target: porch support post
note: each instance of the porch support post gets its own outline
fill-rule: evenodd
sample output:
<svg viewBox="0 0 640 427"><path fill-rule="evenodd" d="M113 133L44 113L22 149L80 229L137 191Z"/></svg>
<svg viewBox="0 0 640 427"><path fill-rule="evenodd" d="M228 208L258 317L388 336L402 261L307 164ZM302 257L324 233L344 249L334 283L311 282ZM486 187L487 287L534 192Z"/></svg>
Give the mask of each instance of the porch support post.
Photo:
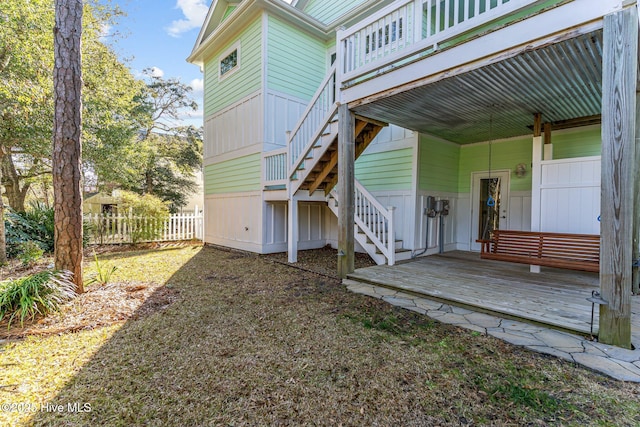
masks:
<svg viewBox="0 0 640 427"><path fill-rule="evenodd" d="M355 270L354 257L354 235L355 195L354 169L355 157L355 117L348 108L348 104L341 104L338 108L338 121L339 125L338 142L338 182L337 186L339 198L338 209L338 273L341 278L345 278L347 274L351 273Z"/></svg>
<svg viewBox="0 0 640 427"><path fill-rule="evenodd" d="M288 229L287 237L288 245L288 263L297 263L298 239L299 222L298 209L298 197L292 194L289 198L287 223Z"/></svg>
<svg viewBox="0 0 640 427"><path fill-rule="evenodd" d="M531 171L532 175L531 225L531 231L540 231L541 213L541 194L540 190L541 184L541 167L543 143L542 142L542 114L537 112L534 116L534 123L532 147L532 167ZM540 266L536 265L530 265L530 272L535 273L540 273Z"/></svg>
<svg viewBox="0 0 640 427"><path fill-rule="evenodd" d="M551 123L544 123L544 148L543 153L544 151L543 160L553 160L553 146L551 137L552 129Z"/></svg>
<svg viewBox="0 0 640 427"><path fill-rule="evenodd" d="M640 260L640 167L637 166L640 165L640 64L636 84L636 122L635 137L635 170L634 181L635 185L634 194L633 236L633 260ZM636 295L640 294L640 268L636 265L632 270L632 294ZM640 47L640 37L638 43Z"/></svg>
<svg viewBox="0 0 640 427"><path fill-rule="evenodd" d="M600 307L599 329L598 338L600 342L625 348L631 348L631 304L634 200L634 192L636 101L636 93L638 66L638 16L637 9L634 5L605 16L603 30L603 83L602 106L602 167L600 277L601 297L609 303Z"/></svg>

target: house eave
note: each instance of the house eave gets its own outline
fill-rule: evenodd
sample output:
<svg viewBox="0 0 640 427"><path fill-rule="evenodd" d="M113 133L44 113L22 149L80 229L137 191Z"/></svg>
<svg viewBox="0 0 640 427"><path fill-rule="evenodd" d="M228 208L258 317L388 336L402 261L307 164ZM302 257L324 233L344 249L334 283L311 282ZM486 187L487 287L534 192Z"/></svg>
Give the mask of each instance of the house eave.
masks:
<svg viewBox="0 0 640 427"><path fill-rule="evenodd" d="M334 33L329 27L323 24L290 5L280 0L251 0L241 3L225 21L209 35L197 45L187 59L187 62L203 67L206 58L211 55L213 50L228 38L238 33L243 26L249 21L257 16L262 11L266 11L300 26L305 30L318 37L328 40Z"/></svg>

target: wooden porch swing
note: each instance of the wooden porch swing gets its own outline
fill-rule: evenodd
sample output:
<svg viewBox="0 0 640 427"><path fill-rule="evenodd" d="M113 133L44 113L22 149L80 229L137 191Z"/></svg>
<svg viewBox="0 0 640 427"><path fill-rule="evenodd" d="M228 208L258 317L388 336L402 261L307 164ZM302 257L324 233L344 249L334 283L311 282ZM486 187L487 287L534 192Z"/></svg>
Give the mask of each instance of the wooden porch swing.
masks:
<svg viewBox="0 0 640 427"><path fill-rule="evenodd" d="M600 254L600 235L559 233L532 231L501 230L497 229L489 230L490 215L488 215L482 233L482 239L477 240L481 245L481 258L518 263L593 272L599 272ZM489 176L491 176L492 158L492 128L493 114L490 118L489 163ZM495 201L490 193L486 203L489 208L495 207ZM536 114L536 132L540 132L540 116Z"/></svg>

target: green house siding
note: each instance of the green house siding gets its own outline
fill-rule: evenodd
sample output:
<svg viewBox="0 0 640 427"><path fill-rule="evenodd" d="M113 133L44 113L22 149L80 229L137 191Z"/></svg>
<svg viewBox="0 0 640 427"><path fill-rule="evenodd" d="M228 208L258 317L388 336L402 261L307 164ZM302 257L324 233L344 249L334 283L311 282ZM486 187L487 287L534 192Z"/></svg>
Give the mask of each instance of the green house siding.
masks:
<svg viewBox="0 0 640 427"><path fill-rule="evenodd" d="M554 159L571 158L589 156L596 156L601 155L601 128L592 128L590 129L583 129L572 132L559 133L555 134L552 131L553 155Z"/></svg>
<svg viewBox="0 0 640 427"><path fill-rule="evenodd" d="M328 24L334 21L365 1L366 0L343 1L345 0L310 0L303 11L321 22Z"/></svg>
<svg viewBox="0 0 640 427"><path fill-rule="evenodd" d="M413 152L412 148L396 150L378 153L361 155L357 160L355 166L355 176L369 191L391 190L410 190L412 186Z"/></svg>
<svg viewBox="0 0 640 427"><path fill-rule="evenodd" d="M205 166L204 171L204 191L205 195L213 194L257 191L261 189L261 153L255 153L250 155L211 165Z"/></svg>
<svg viewBox="0 0 640 427"><path fill-rule="evenodd" d="M456 145L435 140L427 136L420 135L419 141L420 147L418 189L423 190L449 192L458 192L458 173L460 158L460 147Z"/></svg>
<svg viewBox="0 0 640 427"><path fill-rule="evenodd" d="M236 8L236 6L228 6L225 12L221 22L224 22L233 12Z"/></svg>
<svg viewBox="0 0 640 427"><path fill-rule="evenodd" d="M207 116L226 107L260 89L262 80L262 62L261 21L259 17L239 35L237 39L218 50L214 56L206 62L204 70L205 89L204 98L204 111ZM220 55L240 41L239 70L231 74L219 81L218 75Z"/></svg>
<svg viewBox="0 0 640 427"><path fill-rule="evenodd" d="M281 92L302 99L308 100L312 98L326 74L326 49L324 43L280 20L273 17L269 17L267 44L267 85L269 89Z"/></svg>
<svg viewBox="0 0 640 427"><path fill-rule="evenodd" d="M530 170L532 159L532 137L524 137L518 139L496 142L489 144L477 144L461 147L460 155L459 178L459 193L470 193L470 177L472 172L486 171L490 170L507 169L513 171L519 163L524 163L527 167L528 173L522 178L515 178L511 179L511 191L527 191L531 190L531 175ZM489 153L491 149L491 164L489 164Z"/></svg>

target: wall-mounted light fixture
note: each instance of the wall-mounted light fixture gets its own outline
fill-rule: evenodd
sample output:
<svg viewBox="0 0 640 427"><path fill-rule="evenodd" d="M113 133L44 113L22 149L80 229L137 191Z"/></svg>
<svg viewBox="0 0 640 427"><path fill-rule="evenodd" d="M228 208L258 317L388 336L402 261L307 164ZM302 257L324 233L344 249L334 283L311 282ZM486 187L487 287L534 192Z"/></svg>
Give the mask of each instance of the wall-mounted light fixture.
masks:
<svg viewBox="0 0 640 427"><path fill-rule="evenodd" d="M516 165L515 172L516 177L521 178L523 178L525 175L526 177L527 169L526 164L524 163L518 163L520 164Z"/></svg>

